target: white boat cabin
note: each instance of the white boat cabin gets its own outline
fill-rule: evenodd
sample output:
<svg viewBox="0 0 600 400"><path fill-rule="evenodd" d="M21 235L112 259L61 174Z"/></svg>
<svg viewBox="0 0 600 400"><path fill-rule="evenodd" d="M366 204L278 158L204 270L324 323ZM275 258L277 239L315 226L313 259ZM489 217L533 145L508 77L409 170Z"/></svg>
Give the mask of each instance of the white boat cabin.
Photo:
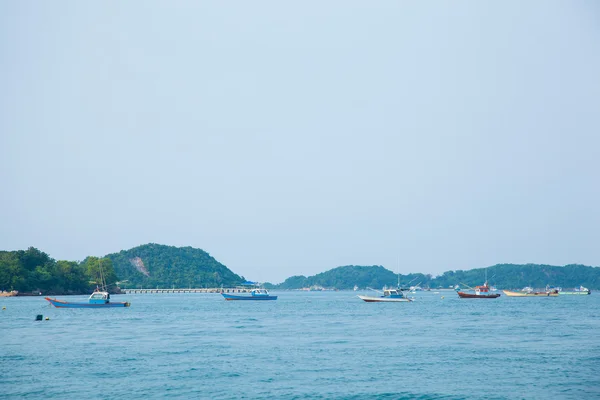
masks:
<svg viewBox="0 0 600 400"><path fill-rule="evenodd" d="M403 298L404 296L404 294L400 291L396 289L384 289L383 293L383 297L398 298Z"/></svg>
<svg viewBox="0 0 600 400"><path fill-rule="evenodd" d="M90 295L89 299L89 303L92 304L105 304L110 302L110 295L108 292L102 291L95 291Z"/></svg>
<svg viewBox="0 0 600 400"><path fill-rule="evenodd" d="M480 286L476 286L475 291L476 294L479 295L486 295L490 294L490 289L487 282L485 282L484 285Z"/></svg>

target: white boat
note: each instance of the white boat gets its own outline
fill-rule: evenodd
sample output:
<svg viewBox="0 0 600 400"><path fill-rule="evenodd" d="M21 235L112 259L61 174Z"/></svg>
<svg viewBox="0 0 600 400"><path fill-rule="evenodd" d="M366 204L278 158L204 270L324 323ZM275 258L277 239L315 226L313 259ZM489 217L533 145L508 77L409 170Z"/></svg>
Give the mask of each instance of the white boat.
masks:
<svg viewBox="0 0 600 400"><path fill-rule="evenodd" d="M382 292L376 291L383 294L380 296L370 296L358 295L357 297L366 302L409 302L413 301L413 300L405 296L402 290L396 289L388 289L384 288Z"/></svg>
<svg viewBox="0 0 600 400"><path fill-rule="evenodd" d="M358 289L358 287L356 284L353 289L355 291L359 290Z"/></svg>

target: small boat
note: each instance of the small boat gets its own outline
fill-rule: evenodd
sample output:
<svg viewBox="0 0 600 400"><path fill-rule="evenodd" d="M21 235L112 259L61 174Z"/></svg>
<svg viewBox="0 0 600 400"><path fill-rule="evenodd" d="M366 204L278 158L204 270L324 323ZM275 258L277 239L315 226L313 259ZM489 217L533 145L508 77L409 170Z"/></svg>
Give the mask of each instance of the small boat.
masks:
<svg viewBox="0 0 600 400"><path fill-rule="evenodd" d="M475 293L467 293L460 291L457 292L460 298L476 298L483 299L487 298L487 299L500 297L500 293L490 293L490 288L487 281L483 284L485 285L475 287Z"/></svg>
<svg viewBox="0 0 600 400"><path fill-rule="evenodd" d="M413 301L413 300L405 296L401 289L388 289L384 288L382 295L377 297L375 296L371 296L357 295L360 299L366 302L409 302Z"/></svg>
<svg viewBox="0 0 600 400"><path fill-rule="evenodd" d="M554 289L549 289L545 291L541 292L536 292L529 288L525 288L529 290L523 290L519 292L510 291L506 290L503 290L506 296L511 297L557 297L559 294L558 290Z"/></svg>
<svg viewBox="0 0 600 400"><path fill-rule="evenodd" d="M222 296L227 300L277 300L277 296L270 295L267 289L258 288L251 290L249 294L235 294L237 295L221 292Z"/></svg>
<svg viewBox="0 0 600 400"><path fill-rule="evenodd" d="M68 302L46 297L44 298L48 301L54 306L58 308L96 308L119 307L129 307L131 303L127 302L110 302L110 294L106 291L94 291L90 296L87 303L80 303Z"/></svg>
<svg viewBox="0 0 600 400"><path fill-rule="evenodd" d="M354 285L354 286L353 290L356 291L359 289L357 285Z"/></svg>
<svg viewBox="0 0 600 400"><path fill-rule="evenodd" d="M592 291L582 286L578 287L580 288L576 288L572 291L565 291L559 290L559 295L590 295Z"/></svg>
<svg viewBox="0 0 600 400"><path fill-rule="evenodd" d="M100 259L98 268L100 287L97 286L93 293L90 296L87 303L78 303L68 302L47 297L44 298L54 306L58 308L101 308L124 307L130 307L130 302L111 302L103 272L101 261Z"/></svg>

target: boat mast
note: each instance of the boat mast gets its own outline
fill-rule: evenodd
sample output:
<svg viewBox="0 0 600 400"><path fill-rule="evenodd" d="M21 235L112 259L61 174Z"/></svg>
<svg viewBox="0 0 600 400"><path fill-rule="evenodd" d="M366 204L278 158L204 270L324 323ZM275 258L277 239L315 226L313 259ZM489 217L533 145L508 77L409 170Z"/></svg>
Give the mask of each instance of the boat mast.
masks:
<svg viewBox="0 0 600 400"><path fill-rule="evenodd" d="M102 291L107 291L106 289L106 285L105 280L103 275L103 271L101 261L101 259L99 259L99 271L100 277L101 283L100 281Z"/></svg>
<svg viewBox="0 0 600 400"><path fill-rule="evenodd" d="M397 280L397 289L400 289L400 259L398 256L398 263Z"/></svg>

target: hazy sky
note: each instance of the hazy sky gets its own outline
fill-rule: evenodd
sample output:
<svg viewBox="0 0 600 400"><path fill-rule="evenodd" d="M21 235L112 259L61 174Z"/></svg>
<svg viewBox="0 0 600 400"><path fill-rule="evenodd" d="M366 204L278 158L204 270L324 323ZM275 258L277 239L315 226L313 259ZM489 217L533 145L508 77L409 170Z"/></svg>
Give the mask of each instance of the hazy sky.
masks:
<svg viewBox="0 0 600 400"><path fill-rule="evenodd" d="M380 265L403 272L439 273L451 269L469 269L503 262L600 265L600 2L590 1L154 1L2 1L0 9L0 250L15 250L35 246L57 259L81 260L88 255L102 255L150 242L204 249L235 272L254 280L278 282L294 274L310 275L342 265Z"/></svg>

